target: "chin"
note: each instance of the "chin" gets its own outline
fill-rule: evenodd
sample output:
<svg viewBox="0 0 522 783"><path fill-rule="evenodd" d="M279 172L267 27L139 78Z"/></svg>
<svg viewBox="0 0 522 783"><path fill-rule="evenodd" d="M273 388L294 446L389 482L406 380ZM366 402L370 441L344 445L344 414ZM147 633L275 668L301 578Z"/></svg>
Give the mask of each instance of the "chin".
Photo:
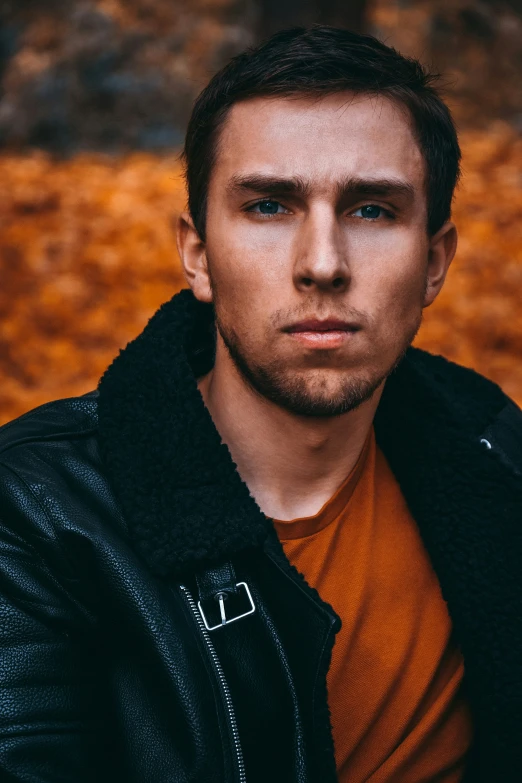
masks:
<svg viewBox="0 0 522 783"><path fill-rule="evenodd" d="M250 375L249 382L261 394L272 402L296 415L312 417L335 417L352 411L371 398L383 381L382 376L365 373L355 374L351 370L344 373L336 371L334 378L328 373L314 371L313 377L306 373L270 374L266 373Z"/></svg>

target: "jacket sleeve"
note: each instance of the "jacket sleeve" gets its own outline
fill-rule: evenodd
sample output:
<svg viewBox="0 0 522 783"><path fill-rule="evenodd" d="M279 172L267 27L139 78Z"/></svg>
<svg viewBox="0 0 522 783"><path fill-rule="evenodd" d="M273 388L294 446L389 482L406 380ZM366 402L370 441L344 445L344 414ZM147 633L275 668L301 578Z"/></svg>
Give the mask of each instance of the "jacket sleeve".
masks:
<svg viewBox="0 0 522 783"><path fill-rule="evenodd" d="M103 715L99 700L100 683L96 673L95 651L90 647L76 602L45 556L46 547L53 546L56 553L56 542L50 541L45 531L30 530L30 522L35 514L45 515L43 509L38 510L29 490L14 475L9 478L7 494L4 469L2 465L0 480L0 781L7 783L92 783L112 778L107 769L102 727Z"/></svg>

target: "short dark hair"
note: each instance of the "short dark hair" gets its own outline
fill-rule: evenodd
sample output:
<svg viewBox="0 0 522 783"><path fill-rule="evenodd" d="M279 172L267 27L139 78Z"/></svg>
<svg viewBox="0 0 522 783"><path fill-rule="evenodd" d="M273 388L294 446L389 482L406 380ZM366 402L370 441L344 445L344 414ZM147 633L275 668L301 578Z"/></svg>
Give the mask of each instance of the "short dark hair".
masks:
<svg viewBox="0 0 522 783"><path fill-rule="evenodd" d="M418 142L426 164L426 189L428 213L428 234L434 235L450 216L453 193L460 174L460 150L455 126L449 110L434 86L439 77L427 71L417 60L403 56L374 37L332 27L316 25L310 28L294 28L280 31L256 48L250 48L235 57L213 77L197 98L188 125L183 156L185 164L189 210L199 235L204 242L208 188L221 128L231 107L236 103L260 96L313 96L348 91L387 97L403 105L409 110Z"/></svg>

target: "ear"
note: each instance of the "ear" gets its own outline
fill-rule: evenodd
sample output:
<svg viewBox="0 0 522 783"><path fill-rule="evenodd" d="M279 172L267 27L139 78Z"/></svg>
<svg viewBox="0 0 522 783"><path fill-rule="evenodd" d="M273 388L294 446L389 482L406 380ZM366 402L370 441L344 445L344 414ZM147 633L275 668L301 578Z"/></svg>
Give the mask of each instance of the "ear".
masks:
<svg viewBox="0 0 522 783"><path fill-rule="evenodd" d="M447 221L435 235L431 237L429 245L426 290L424 298L423 307L427 307L432 304L438 295L443 285L451 262L455 254L457 245L457 229L453 222Z"/></svg>
<svg viewBox="0 0 522 783"><path fill-rule="evenodd" d="M176 234L177 247L186 279L197 299L208 303L212 301L212 290L208 267L205 245L195 228L192 218L188 212L182 212L178 218Z"/></svg>

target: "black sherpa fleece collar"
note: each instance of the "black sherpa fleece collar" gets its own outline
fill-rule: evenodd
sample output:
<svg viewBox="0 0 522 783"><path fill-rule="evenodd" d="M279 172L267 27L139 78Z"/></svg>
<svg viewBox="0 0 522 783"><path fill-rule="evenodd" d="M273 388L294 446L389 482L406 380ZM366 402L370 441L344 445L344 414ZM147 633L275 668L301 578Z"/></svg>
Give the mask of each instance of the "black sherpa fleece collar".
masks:
<svg viewBox="0 0 522 783"><path fill-rule="evenodd" d="M172 573L182 573L197 564L216 562L248 548L261 545L269 531L269 524L240 478L227 447L223 444L197 388L197 378L206 373L213 364L214 327L212 307L198 302L189 290L183 290L160 308L142 333L122 351L102 377L99 387L99 417L100 447L112 485L125 514L134 543L153 572L162 576Z"/></svg>
<svg viewBox="0 0 522 783"><path fill-rule="evenodd" d="M375 421L377 439L399 481L438 576L452 618L455 636L464 654L470 701L474 711L477 735L492 751L491 780L500 772L502 761L522 779L522 568L522 484L519 466L506 462L501 452L484 448L480 441L486 427L492 432L508 401L499 388L476 373L412 348L388 380ZM107 473L124 512L134 544L153 572L161 576L180 574L196 566L214 563L261 544L273 528L255 503L221 440L197 389L196 379L212 368L214 331L212 307L197 302L187 289L162 306L139 337L120 353L99 383L99 439Z"/></svg>

